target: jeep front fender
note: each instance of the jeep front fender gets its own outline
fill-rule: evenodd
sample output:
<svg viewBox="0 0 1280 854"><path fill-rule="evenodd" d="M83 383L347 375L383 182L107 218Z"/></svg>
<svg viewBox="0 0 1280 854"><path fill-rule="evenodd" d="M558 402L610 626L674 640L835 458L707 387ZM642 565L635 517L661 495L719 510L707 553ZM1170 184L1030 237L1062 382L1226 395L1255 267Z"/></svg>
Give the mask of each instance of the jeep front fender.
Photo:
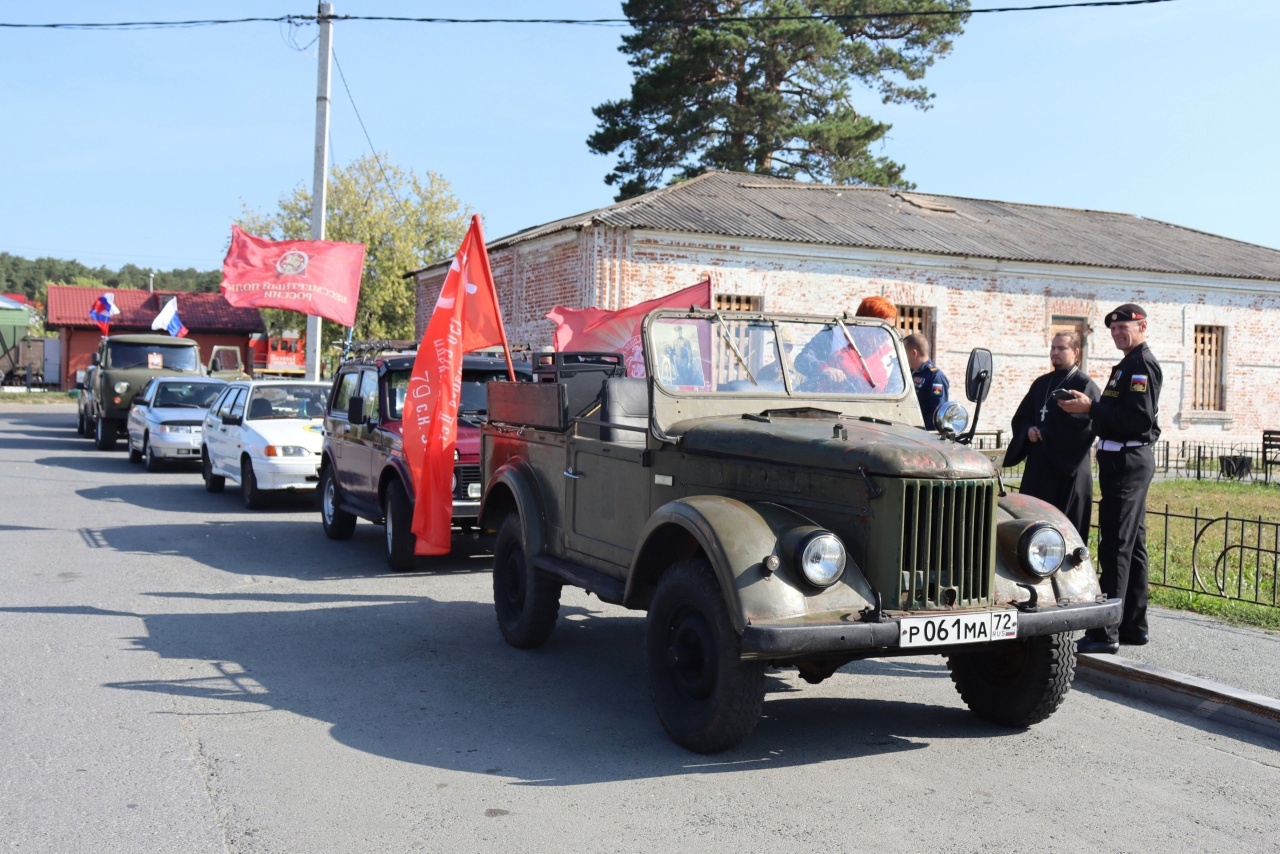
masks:
<svg viewBox="0 0 1280 854"><path fill-rule="evenodd" d="M822 591L808 584L792 566L792 556L781 546L784 535L795 529L817 527L812 520L779 505L763 502L748 503L721 496L705 495L674 500L660 507L650 518L640 538L641 545L633 559L623 603L628 607L645 609L662 574L674 560L697 550L707 557L718 580L736 630L740 633L752 622L801 617L808 613L857 612L873 607L874 592L858 568L849 560L840 581ZM779 557L779 567L774 573L766 570L763 563L770 554Z"/></svg>

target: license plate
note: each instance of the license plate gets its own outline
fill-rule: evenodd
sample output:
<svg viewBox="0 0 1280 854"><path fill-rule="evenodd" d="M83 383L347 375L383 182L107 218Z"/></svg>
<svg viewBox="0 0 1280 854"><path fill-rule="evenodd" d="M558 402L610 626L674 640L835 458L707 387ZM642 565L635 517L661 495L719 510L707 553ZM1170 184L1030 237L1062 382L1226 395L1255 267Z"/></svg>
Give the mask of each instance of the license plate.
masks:
<svg viewBox="0 0 1280 854"><path fill-rule="evenodd" d="M975 643L1017 639L1017 611L1011 610L1003 611L945 615L900 619L899 647L920 647Z"/></svg>

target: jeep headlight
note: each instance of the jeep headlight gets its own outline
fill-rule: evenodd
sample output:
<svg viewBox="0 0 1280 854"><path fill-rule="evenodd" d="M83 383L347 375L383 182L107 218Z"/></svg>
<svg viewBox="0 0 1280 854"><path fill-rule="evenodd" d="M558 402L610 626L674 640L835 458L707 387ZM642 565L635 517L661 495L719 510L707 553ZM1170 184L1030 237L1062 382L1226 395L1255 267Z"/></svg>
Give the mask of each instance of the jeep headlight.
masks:
<svg viewBox="0 0 1280 854"><path fill-rule="evenodd" d="M957 402L951 401L944 404L935 415L935 427L943 436L956 436L964 432L969 426L970 416L964 406Z"/></svg>
<svg viewBox="0 0 1280 854"><path fill-rule="evenodd" d="M795 564L809 583L820 588L830 587L843 575L846 559L846 553L842 542L833 533L818 531L805 536L797 546Z"/></svg>
<svg viewBox="0 0 1280 854"><path fill-rule="evenodd" d="M1025 569L1032 574L1041 578L1050 576L1060 568L1065 558L1066 552L1065 540L1057 529L1045 523L1028 527L1019 540L1019 556Z"/></svg>
<svg viewBox="0 0 1280 854"><path fill-rule="evenodd" d="M123 394L127 392L129 388L129 383L126 381L119 381L112 387L116 394Z"/></svg>

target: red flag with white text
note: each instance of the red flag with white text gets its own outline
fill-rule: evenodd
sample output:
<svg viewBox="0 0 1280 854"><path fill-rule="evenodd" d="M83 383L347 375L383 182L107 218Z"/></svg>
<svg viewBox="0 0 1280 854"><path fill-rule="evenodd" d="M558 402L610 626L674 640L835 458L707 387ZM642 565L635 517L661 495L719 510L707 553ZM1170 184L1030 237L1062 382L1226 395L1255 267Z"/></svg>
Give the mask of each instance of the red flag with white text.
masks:
<svg viewBox="0 0 1280 854"><path fill-rule="evenodd" d="M452 482L463 354L488 346L502 346L506 355L510 379L515 380L494 282L478 215L473 217L468 232L448 271L416 355L404 405L403 428L405 453L414 479L415 495L412 531L416 537L415 555L440 555L450 553L452 506Z"/></svg>
<svg viewBox="0 0 1280 854"><path fill-rule="evenodd" d="M641 344L641 322L646 314L657 308L688 308L694 306L708 309L711 304L711 283L709 278L702 282L665 296L655 298L620 310L607 310L595 308L573 309L556 306L545 316L557 324L553 338L553 346L556 351L576 350L581 351L616 352L623 355L628 377L645 377L644 359Z"/></svg>
<svg viewBox="0 0 1280 854"><path fill-rule="evenodd" d="M241 307L286 309L324 318L348 327L354 326L365 255L365 244L296 240L274 241L248 234L233 224L231 244L223 263L221 290L230 305Z"/></svg>

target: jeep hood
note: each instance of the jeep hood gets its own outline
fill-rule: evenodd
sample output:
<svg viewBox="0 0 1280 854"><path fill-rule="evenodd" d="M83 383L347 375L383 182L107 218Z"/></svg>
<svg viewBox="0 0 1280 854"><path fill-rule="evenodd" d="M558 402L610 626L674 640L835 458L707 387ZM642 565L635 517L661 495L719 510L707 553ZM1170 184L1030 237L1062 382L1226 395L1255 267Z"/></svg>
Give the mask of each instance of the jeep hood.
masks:
<svg viewBox="0 0 1280 854"><path fill-rule="evenodd" d="M855 472L862 468L869 474L900 477L958 479L994 477L994 467L987 457L965 446L942 440L938 435L913 426L835 417L811 418L772 414L768 423L741 417L704 419L673 425L670 433L679 434L678 445L684 453L751 460L797 467ZM838 427L843 427L845 433L837 436Z"/></svg>

